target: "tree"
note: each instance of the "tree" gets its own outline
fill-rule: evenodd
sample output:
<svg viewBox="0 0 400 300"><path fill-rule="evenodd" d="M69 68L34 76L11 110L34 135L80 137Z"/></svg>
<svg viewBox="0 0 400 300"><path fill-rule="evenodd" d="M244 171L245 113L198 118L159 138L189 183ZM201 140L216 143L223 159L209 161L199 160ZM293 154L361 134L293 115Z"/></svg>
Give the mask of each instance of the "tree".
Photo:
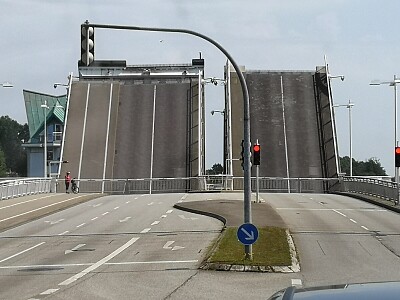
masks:
<svg viewBox="0 0 400 300"><path fill-rule="evenodd" d="M22 146L22 140L27 142L29 139L29 128L27 124L21 125L17 121L13 120L8 116L0 116L0 146L3 152L5 159L6 169L19 176L26 176L27 172L26 157L26 153Z"/></svg>
<svg viewBox="0 0 400 300"><path fill-rule="evenodd" d="M206 174L209 175L214 175L223 174L223 168L221 164L219 163L217 163L213 165L211 169L206 170Z"/></svg>
<svg viewBox="0 0 400 300"><path fill-rule="evenodd" d="M5 157L4 153L1 148L0 146L0 178L2 177L6 177L7 175L7 167L5 161Z"/></svg>
<svg viewBox="0 0 400 300"><path fill-rule="evenodd" d="M353 175L356 176L387 176L386 172L377 158L371 158L367 160L363 162L364 161L357 161L353 159ZM344 173L348 176L350 175L350 158L347 156L340 158L340 162L341 170Z"/></svg>

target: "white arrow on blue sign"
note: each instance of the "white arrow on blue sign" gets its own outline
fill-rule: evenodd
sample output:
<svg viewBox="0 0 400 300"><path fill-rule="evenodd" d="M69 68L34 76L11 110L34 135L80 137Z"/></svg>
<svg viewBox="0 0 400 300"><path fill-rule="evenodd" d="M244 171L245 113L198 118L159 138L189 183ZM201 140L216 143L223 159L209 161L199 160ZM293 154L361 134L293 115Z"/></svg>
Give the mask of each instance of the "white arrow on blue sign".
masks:
<svg viewBox="0 0 400 300"><path fill-rule="evenodd" d="M240 242L245 245L250 245L254 243L258 238L258 229L253 224L249 223L244 223L246 224L243 224L239 227L237 232L237 236Z"/></svg>

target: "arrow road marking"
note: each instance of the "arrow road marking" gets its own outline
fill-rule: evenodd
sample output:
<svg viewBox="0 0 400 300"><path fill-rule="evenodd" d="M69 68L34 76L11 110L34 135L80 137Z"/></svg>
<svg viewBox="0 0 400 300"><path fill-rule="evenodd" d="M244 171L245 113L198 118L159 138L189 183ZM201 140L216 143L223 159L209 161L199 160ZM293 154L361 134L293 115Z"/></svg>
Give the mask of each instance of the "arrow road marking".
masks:
<svg viewBox="0 0 400 300"><path fill-rule="evenodd" d="M120 222L122 222L120 223L128 221L131 217L127 217L121 220L118 221Z"/></svg>
<svg viewBox="0 0 400 300"><path fill-rule="evenodd" d="M76 246L70 250L65 250L65 254L68 254L78 250L80 248L86 245L87 244L80 244Z"/></svg>
<svg viewBox="0 0 400 300"><path fill-rule="evenodd" d="M241 228L241 232L242 230L246 235L247 237L244 238L247 240L254 240L254 233L255 232L251 231L251 235L245 228Z"/></svg>
<svg viewBox="0 0 400 300"><path fill-rule="evenodd" d="M185 248L186 247L178 246L171 247L172 244L176 242L174 241L168 241L163 247L163 249L171 250L173 251Z"/></svg>

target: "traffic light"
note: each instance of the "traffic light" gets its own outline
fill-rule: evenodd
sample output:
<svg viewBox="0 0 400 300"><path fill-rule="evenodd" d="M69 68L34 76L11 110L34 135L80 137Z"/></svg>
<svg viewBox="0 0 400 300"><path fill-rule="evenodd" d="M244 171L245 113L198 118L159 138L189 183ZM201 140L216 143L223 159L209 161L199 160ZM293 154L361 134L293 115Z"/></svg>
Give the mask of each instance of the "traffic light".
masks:
<svg viewBox="0 0 400 300"><path fill-rule="evenodd" d="M400 147L395 147L395 167L400 167Z"/></svg>
<svg viewBox="0 0 400 300"><path fill-rule="evenodd" d="M89 26L88 27L88 23L86 24L82 24L81 27L81 59L79 63L80 66L89 66L94 60L94 28Z"/></svg>
<svg viewBox="0 0 400 300"><path fill-rule="evenodd" d="M256 165L260 165L260 156L261 146L259 144L255 144L253 147L253 164Z"/></svg>

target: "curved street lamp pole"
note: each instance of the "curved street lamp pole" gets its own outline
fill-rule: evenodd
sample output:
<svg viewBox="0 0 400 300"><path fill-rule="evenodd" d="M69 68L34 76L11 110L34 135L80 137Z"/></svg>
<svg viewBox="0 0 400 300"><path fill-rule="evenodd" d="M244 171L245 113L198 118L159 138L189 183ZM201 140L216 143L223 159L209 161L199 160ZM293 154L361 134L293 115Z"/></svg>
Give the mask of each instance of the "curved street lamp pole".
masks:
<svg viewBox="0 0 400 300"><path fill-rule="evenodd" d="M203 34L190 30L185 29L163 28L128 26L116 25L94 24L90 24L87 20L83 25L87 28L91 27L95 28L114 29L124 30L145 31L161 32L182 33L197 36L209 42L218 48L228 58L235 70L239 78L242 90L244 105L244 183L244 223L251 223L251 181L250 158L250 123L249 100L249 95L245 79L239 67L230 54L217 42ZM252 249L251 245L245 245L246 259L252 259Z"/></svg>

